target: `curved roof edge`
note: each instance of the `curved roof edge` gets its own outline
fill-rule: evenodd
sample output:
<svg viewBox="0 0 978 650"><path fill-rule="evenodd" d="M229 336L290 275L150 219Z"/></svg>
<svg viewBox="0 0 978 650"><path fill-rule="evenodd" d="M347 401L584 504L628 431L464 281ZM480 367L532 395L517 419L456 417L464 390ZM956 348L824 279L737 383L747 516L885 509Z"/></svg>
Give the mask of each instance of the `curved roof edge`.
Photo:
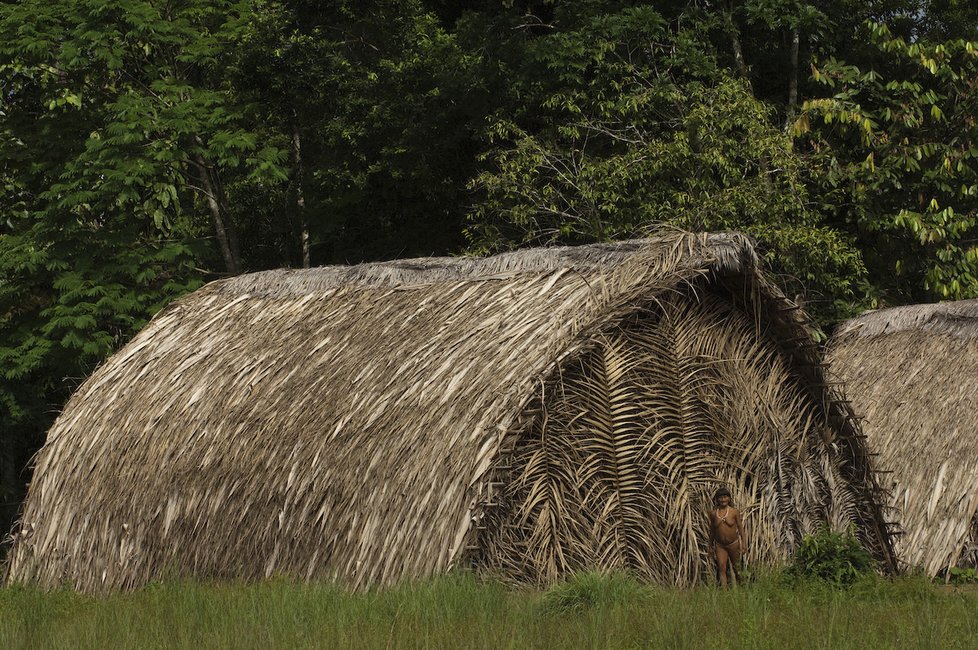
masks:
<svg viewBox="0 0 978 650"><path fill-rule="evenodd" d="M299 295L349 286L400 288L448 282L500 279L512 274L529 273L543 273L560 269L583 271L620 264L648 247L650 243L670 243L678 246L687 245L689 255L703 254L694 243L705 246L710 251L710 260L687 260L686 266L708 266L720 274L742 272L759 264L753 245L747 237L738 233L683 234L667 233L654 235L649 238L587 245L521 249L486 257L430 257L365 263L349 266L341 265L302 269L282 269L245 274L212 283L213 288L223 293L269 296Z"/></svg>
<svg viewBox="0 0 978 650"><path fill-rule="evenodd" d="M978 299L903 306L868 312L844 322L836 333L835 337L872 337L899 332L917 330L970 338L978 336Z"/></svg>

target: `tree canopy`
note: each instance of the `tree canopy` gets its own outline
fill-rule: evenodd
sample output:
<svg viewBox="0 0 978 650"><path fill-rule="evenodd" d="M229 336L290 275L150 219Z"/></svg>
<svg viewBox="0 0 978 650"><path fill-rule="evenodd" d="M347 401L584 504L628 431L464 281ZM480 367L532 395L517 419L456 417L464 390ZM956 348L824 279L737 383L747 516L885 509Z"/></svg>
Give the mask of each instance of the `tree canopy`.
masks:
<svg viewBox="0 0 978 650"><path fill-rule="evenodd" d="M786 291L804 301L825 327L866 307L978 296L978 8L963 0L674 0L653 3L624 0L340 0L21 0L0 5L0 527L6 529L29 477L29 459L72 389L168 302L212 279L252 270L496 250L546 243L582 243L634 236L654 227L743 231L753 236Z"/></svg>

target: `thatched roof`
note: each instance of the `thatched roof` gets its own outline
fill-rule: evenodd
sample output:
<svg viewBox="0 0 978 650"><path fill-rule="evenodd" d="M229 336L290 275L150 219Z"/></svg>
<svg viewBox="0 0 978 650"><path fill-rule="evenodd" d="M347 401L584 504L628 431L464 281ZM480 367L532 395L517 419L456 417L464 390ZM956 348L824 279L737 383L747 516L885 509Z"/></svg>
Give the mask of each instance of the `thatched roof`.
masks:
<svg viewBox="0 0 978 650"><path fill-rule="evenodd" d="M978 299L957 302L907 306L868 313L844 323L832 340L827 355L834 371L845 381L855 410L864 417L863 426L870 444L879 455L879 466L892 474L880 481L888 485L905 534L896 539L897 558L911 567L922 567L930 576L959 564L978 564L978 439L976 433L978 410Z"/></svg>
<svg viewBox="0 0 978 650"><path fill-rule="evenodd" d="M334 578L360 588L433 573L486 557L488 525L497 506L506 469L528 433L541 425L541 394L569 368L617 337L623 323L654 317L676 295L696 304L700 296L721 295L728 305L713 313L734 313L766 342L766 356L794 385L773 425L761 463L775 478L749 472L753 448L722 448L680 439L687 462L702 461L695 477L670 456L663 459L682 482L669 492L669 499L683 499L685 545L673 561L705 567L697 499L731 471L746 509L755 508L757 545L783 556L797 537L821 520L840 526L853 521L878 557L887 559L889 547L866 454L849 412L823 380L808 318L760 274L753 246L743 236L672 234L654 239L585 247L526 250L484 259L446 258L257 273L214 282L168 307L84 383L53 426L39 457L10 558L9 579L95 592L131 588L168 575L256 578L280 573L307 579ZM778 434L778 418L800 422L797 437ZM687 332L691 345L717 337L703 329ZM699 569L674 569L679 583L697 578ZM689 392L693 409L713 409ZM729 401L749 406L755 398L745 394ZM749 423L733 434L750 442ZM759 520L778 520L778 527L762 527ZM747 407L744 418L762 417ZM792 399L810 404L794 410Z"/></svg>

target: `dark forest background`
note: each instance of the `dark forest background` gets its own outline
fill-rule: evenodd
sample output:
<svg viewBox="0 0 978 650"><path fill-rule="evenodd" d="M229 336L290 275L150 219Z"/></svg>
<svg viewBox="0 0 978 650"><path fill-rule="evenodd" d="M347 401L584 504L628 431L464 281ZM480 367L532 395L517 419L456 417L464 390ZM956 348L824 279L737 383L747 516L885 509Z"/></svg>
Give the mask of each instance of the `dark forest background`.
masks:
<svg viewBox="0 0 978 650"><path fill-rule="evenodd" d="M211 280L243 272L418 256L494 252L527 245L592 242L634 236L662 223L694 230L740 230L752 235L785 291L803 301L826 328L864 308L978 296L978 7L966 0L683 0L650 3L602 0L336 0L25 0L0 3L0 527L8 531L29 477L29 461L72 390L167 303Z"/></svg>

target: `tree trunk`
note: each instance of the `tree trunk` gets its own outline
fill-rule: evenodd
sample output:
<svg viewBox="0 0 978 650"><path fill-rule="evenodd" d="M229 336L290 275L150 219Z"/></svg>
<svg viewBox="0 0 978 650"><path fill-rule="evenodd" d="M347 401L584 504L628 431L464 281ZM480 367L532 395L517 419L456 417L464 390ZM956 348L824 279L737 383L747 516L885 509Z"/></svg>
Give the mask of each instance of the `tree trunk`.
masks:
<svg viewBox="0 0 978 650"><path fill-rule="evenodd" d="M792 42L790 56L790 70L788 94L787 117L786 116L785 130L787 131L793 122L796 110L798 97L798 78L799 74L798 65L800 38L799 28L797 26L792 29Z"/></svg>
<svg viewBox="0 0 978 650"><path fill-rule="evenodd" d="M210 167L202 156L194 156L194 163L198 171L201 187L213 221L216 235L227 272L232 275L238 275L242 272L237 234L232 224L224 218L227 209L223 207L223 188L219 187L218 181L212 177Z"/></svg>
<svg viewBox="0 0 978 650"><path fill-rule="evenodd" d="M10 531L19 509L19 503L24 499L24 481L18 470L17 453L14 447L13 434L0 447L0 530L5 534Z"/></svg>
<svg viewBox="0 0 978 650"><path fill-rule="evenodd" d="M734 20L733 11L733 2L728 2L727 6L726 15L732 48L738 73L742 78L749 79L749 72L743 54L741 43L739 39L739 30ZM769 166L765 156L763 154L758 157L759 171L759 175L768 195L773 191L773 186L769 172Z"/></svg>
<svg viewBox="0 0 978 650"><path fill-rule="evenodd" d="M299 227L299 236L302 258L302 268L310 268L310 241L308 224L306 220L305 205L303 190L304 173L301 152L301 139L297 120L293 120L292 129L292 139L295 177L297 219Z"/></svg>
<svg viewBox="0 0 978 650"><path fill-rule="evenodd" d="M726 14L726 18L728 25L735 62L738 73L745 78L748 76L748 71L743 54L741 43L739 39L739 31L734 20L732 3L729 2Z"/></svg>

